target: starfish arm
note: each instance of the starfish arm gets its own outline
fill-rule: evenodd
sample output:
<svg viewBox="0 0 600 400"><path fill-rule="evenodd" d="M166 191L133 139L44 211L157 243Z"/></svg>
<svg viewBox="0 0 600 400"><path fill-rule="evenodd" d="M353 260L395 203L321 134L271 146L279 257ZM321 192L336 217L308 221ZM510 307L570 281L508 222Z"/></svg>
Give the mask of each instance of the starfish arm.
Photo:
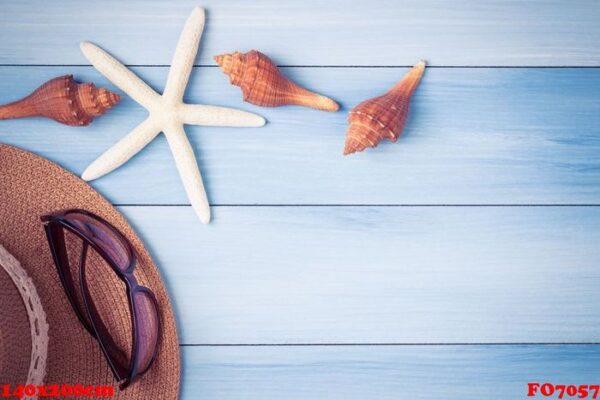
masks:
<svg viewBox="0 0 600 400"><path fill-rule="evenodd" d="M196 125L217 126L244 127L262 127L266 122L264 118L256 114L231 108L196 104L182 104L179 109L179 115L182 121L186 124Z"/></svg>
<svg viewBox="0 0 600 400"><path fill-rule="evenodd" d="M197 162L192 148L188 140L182 125L175 125L167 128L164 131L175 160L179 173L184 185L187 194L193 208L201 221L206 224L210 222L210 208Z"/></svg>
<svg viewBox="0 0 600 400"><path fill-rule="evenodd" d="M127 135L111 147L99 157L86 169L82 175L82 179L89 181L100 177L108 173L121 166L153 140L160 132L160 126L150 118L148 118Z"/></svg>
<svg viewBox="0 0 600 400"><path fill-rule="evenodd" d="M179 39L172 61L163 95L167 101L178 101L182 99L191 73L196 56L205 21L205 13L202 8L196 7L188 18Z"/></svg>
<svg viewBox="0 0 600 400"><path fill-rule="evenodd" d="M90 61L95 68L115 85L148 110L158 99L159 95L143 81L130 70L104 50L97 46L89 42L81 42L80 48L85 57Z"/></svg>

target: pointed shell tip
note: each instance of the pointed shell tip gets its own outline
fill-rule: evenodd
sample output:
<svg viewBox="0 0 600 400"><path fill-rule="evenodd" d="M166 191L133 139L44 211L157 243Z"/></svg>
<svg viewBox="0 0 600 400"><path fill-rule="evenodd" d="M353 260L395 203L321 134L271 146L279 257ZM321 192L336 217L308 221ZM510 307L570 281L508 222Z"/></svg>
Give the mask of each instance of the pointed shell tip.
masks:
<svg viewBox="0 0 600 400"><path fill-rule="evenodd" d="M335 101L330 99L331 103L330 107L327 111L331 112L335 112L339 111L340 107L340 105L336 102Z"/></svg>
<svg viewBox="0 0 600 400"><path fill-rule="evenodd" d="M353 146L351 141L346 141L345 146L344 144L343 155L346 156L355 153L357 150L357 148L354 144Z"/></svg>

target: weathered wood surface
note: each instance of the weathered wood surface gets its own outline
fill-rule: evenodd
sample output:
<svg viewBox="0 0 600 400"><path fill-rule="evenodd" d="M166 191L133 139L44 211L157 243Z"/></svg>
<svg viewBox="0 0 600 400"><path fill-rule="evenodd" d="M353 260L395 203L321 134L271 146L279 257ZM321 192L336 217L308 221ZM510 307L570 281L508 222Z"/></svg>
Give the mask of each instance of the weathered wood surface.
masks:
<svg viewBox="0 0 600 400"><path fill-rule="evenodd" d="M340 0L326 1L208 0L152 1L142 0L87 2L72 0L51 3L35 0L4 2L0 10L1 64L89 64L79 52L78 43L83 40L91 40L108 49L129 64L145 65L170 64L175 44L184 22L193 7L200 5L207 9L207 27L198 64L213 64L212 56L219 53L256 48L274 57L279 64L289 65L409 65L424 57L434 65L447 66L600 66L598 43L600 39L600 4L595 0L569 1L487 1L465 0L458 2L431 0L414 2L383 0L350 3Z"/></svg>
<svg viewBox="0 0 600 400"><path fill-rule="evenodd" d="M362 100L383 92L405 73L406 68L361 69L286 68L285 72L299 81L341 101L344 110L334 114L296 107L271 109L253 106L242 101L239 88L229 85L227 77L215 68L196 68L187 96L189 101L237 107L261 114L270 122L263 128L229 128L187 127L201 168L211 201L216 204L600 204L600 69L429 69L414 97L412 112L403 137L396 143L383 143L376 149L346 157L342 156L348 110ZM65 127L53 121L36 119L4 121L0 124L0 140L32 150L55 160L76 173L81 173L87 165L144 119L146 111L126 97L118 106L86 128ZM117 204L188 204L187 200L166 141L161 137L120 169L93 184ZM0 101L8 101L28 92L51 77L72 72L80 79L107 84L91 67L0 67ZM155 88L163 90L168 68L134 68Z"/></svg>
<svg viewBox="0 0 600 400"><path fill-rule="evenodd" d="M600 285L600 229L600 207L215 207L213 223L207 227L197 222L191 207L120 207L140 233L156 259L173 297L179 323L181 342L187 344L322 343L447 343L530 342L600 342L600 302L597 289Z"/></svg>
<svg viewBox="0 0 600 400"><path fill-rule="evenodd" d="M262 129L188 128L211 199L216 205L213 225L200 226L188 203L165 142L160 138L121 169L92 184L123 210L143 237L159 265L174 302L182 343L228 346L183 346L183 399L399 399L524 399L528 381L594 385L599 373L600 316L598 312L600 211L600 202L600 4L596 1L418 1L224 1L212 0L80 2L5 1L0 7L0 103L25 95L47 79L70 72L80 79L107 84L80 53L79 42L90 39L118 57L159 91L163 89L174 48L186 17L195 5L207 7L207 26L186 99L245 109L264 115L270 123ZM144 118L144 111L128 98L85 130L70 128L39 119L0 122L0 140L39 153L78 173ZM245 103L212 61L214 54L255 48L270 55L292 79L341 101L342 112L332 114L297 108L264 109ZM381 145L377 150L347 158L341 156L348 110L361 101L385 91L422 57L431 65L414 98L410 119L400 143ZM238 346L254 344L311 344L306 346ZM400 346L345 346L349 344L404 344ZM497 205L492 207L459 207L446 205Z"/></svg>
<svg viewBox="0 0 600 400"><path fill-rule="evenodd" d="M530 346L405 346L231 347L182 347L184 363L183 399L230 400L244 399L251 400L278 399L303 400L307 399L392 400L403 399L436 400L527 399L527 382L549 382L557 384L597 384L600 373L600 346Z"/></svg>

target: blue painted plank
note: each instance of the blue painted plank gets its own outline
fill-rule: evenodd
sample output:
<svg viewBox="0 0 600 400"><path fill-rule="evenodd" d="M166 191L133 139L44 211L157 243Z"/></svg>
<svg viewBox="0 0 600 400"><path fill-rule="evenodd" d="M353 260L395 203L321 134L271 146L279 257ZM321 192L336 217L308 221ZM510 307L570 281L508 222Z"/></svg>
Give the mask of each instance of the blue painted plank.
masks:
<svg viewBox="0 0 600 400"><path fill-rule="evenodd" d="M208 24L199 60L200 64L212 64L212 56L217 53L255 48L273 56L278 63L288 65L408 65L424 57L434 65L599 66L600 6L596 0L585 0L576 2L519 0L510 2L465 0L458 2L435 0L399 3L391 0L355 1L288 1L262 0L246 1L192 0L166 1L154 0L83 2L74 0L54 2L50 8L44 0L3 2L0 17L0 64L88 64L79 51L78 43L83 40L93 40L130 64L170 64L176 41L186 18L194 6L200 5L208 8Z"/></svg>
<svg viewBox="0 0 600 400"><path fill-rule="evenodd" d="M425 346L335 347L304 347L182 347L184 365L181 398L185 400L196 399L217 400L238 399L255 400L272 399L367 399L390 400L405 399L438 400L527 399L528 382L563 384L597 384L600 373L600 346ZM538 391L536 398L543 398Z"/></svg>
<svg viewBox="0 0 600 400"><path fill-rule="evenodd" d="M216 68L196 68L187 96L188 101L230 106L256 112L268 118L267 127L255 129L187 127L190 137L197 154L211 201L216 204L573 204L600 204L600 69L429 69L416 93L405 134L396 144L384 143L374 150L348 157L342 156L348 110L362 100L382 93L406 72L406 68L286 68L284 72L309 87L329 95L342 102L343 110L334 114L296 107L269 109L243 103L239 88L229 85L226 77ZM87 128L69 128L51 121L32 119L0 122L0 140L40 153L79 173L100 154L144 119L145 111L126 97L121 104ZM161 137L121 169L93 183L112 201L119 204L188 204L165 140ZM81 79L106 84L96 71L87 67L0 67L0 102L8 102L54 76L71 72ZM167 68L134 68L157 89L163 89Z"/></svg>
<svg viewBox="0 0 600 400"><path fill-rule="evenodd" d="M213 224L201 226L190 207L119 207L144 239L164 276L178 317L181 344L212 343L407 343L600 342L600 300L597 289L600 285L600 207L215 207Z"/></svg>

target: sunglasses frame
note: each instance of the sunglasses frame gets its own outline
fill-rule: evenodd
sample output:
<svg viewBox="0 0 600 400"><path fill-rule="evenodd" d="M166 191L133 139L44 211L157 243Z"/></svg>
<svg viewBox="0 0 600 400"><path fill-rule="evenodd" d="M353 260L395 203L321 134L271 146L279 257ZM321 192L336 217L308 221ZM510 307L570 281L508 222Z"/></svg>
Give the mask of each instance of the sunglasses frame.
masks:
<svg viewBox="0 0 600 400"><path fill-rule="evenodd" d="M139 284L133 273L137 265L137 257L133 247L120 231L104 219L88 211L80 209L70 209L46 215L41 216L54 262L64 290L71 305L80 322L84 327L98 342L116 380L120 382L120 389L123 390L150 369L156 358L160 339L161 325L158 302L153 292L149 289ZM107 346L115 346L91 299L88 299L89 291L86 286L84 272L86 255L88 246L92 247L112 269L125 284L131 318L132 332L132 354L129 367L125 370L119 367L109 354ZM112 258L97 244L68 220L67 215L75 213L81 214L94 220L110 230L124 245L129 257L129 265L123 271ZM153 302L156 313L157 329L157 336L152 356L146 367L142 371L137 370L140 342L138 338L138 320L135 297L135 293L143 293ZM76 286L68 283L64 270L64 261L69 265L63 229L66 229L80 238L83 242L80 258L79 273L84 310L90 322L86 321L84 316L80 314L75 295L69 287ZM111 343L104 343L97 327L97 323L101 324ZM92 307L98 320L93 317L91 311ZM61 259L61 254L67 258Z"/></svg>

